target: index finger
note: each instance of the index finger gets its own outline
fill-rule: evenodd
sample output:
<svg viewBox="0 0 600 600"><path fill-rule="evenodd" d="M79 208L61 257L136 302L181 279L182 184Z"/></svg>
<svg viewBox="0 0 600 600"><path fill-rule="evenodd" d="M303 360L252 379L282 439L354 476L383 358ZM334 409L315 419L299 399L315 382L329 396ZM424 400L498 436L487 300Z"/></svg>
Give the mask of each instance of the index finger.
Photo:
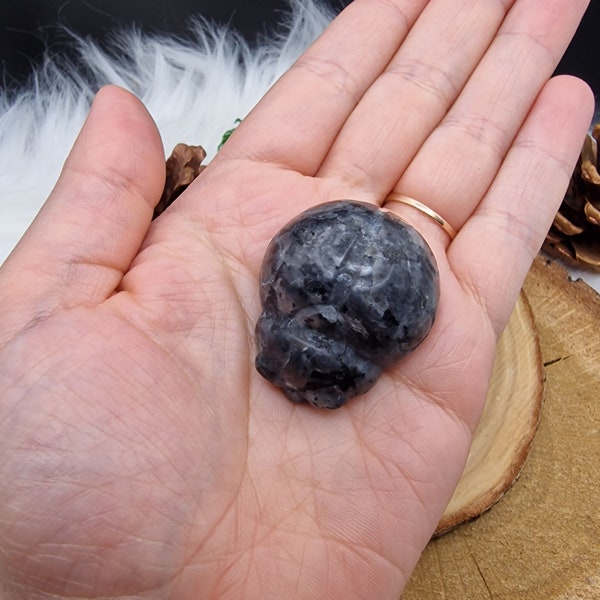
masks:
<svg viewBox="0 0 600 600"><path fill-rule="evenodd" d="M248 158L281 165L308 175L315 173L347 118L371 84L387 66L429 0L354 0L332 23L321 36L278 81L239 127L217 158Z"/></svg>

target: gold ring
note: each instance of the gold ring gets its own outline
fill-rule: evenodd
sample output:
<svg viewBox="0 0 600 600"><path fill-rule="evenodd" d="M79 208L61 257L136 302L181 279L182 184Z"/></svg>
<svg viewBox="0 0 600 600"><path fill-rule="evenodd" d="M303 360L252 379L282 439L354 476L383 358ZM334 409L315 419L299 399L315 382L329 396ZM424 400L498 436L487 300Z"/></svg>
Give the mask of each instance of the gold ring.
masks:
<svg viewBox="0 0 600 600"><path fill-rule="evenodd" d="M426 215L437 223L449 236L453 240L457 234L456 230L441 216L430 208L419 201L415 199L405 195L394 193L392 193L385 198L385 202L390 201L396 201L413 207Z"/></svg>

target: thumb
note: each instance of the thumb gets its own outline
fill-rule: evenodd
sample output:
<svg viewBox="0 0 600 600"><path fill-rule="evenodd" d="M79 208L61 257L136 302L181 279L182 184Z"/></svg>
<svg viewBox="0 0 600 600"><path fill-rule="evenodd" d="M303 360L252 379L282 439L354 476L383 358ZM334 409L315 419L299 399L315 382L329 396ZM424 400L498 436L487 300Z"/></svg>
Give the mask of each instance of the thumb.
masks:
<svg viewBox="0 0 600 600"><path fill-rule="evenodd" d="M139 249L151 221L154 207L160 196L164 184L165 170L164 155L159 134L153 121L141 102L125 90L114 87L105 87L98 92L86 121L65 164L63 171L52 193L21 241L1 269L0 301L14 298L25 312L38 317L62 307L101 302L114 291L131 261Z"/></svg>

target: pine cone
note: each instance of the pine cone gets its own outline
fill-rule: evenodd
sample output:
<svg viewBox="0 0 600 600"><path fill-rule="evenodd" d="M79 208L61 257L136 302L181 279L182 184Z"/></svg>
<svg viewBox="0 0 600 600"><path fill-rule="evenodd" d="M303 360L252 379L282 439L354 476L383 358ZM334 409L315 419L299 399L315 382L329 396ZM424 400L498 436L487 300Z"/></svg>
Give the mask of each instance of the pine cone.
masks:
<svg viewBox="0 0 600 600"><path fill-rule="evenodd" d="M178 143L175 147L166 162L166 177L165 186L160 200L155 209L153 218L155 218L163 212L193 181L202 171L206 167L200 163L207 157L204 148L200 146L192 146L182 143Z"/></svg>
<svg viewBox="0 0 600 600"><path fill-rule="evenodd" d="M592 134L587 135L578 163L570 182L569 188L556 216L543 246L545 252L560 259L570 266L600 272L600 165L598 151L598 145L600 138L600 123L593 127Z"/></svg>

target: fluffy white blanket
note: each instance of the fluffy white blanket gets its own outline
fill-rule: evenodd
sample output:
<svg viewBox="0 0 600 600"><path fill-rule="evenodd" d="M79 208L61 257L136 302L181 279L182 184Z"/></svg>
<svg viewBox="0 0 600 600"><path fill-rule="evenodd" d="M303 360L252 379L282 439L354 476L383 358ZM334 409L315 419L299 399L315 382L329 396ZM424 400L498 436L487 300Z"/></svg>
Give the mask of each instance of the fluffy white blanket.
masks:
<svg viewBox="0 0 600 600"><path fill-rule="evenodd" d="M223 133L232 127L236 118L243 118L274 82L327 26L334 16L313 0L291 0L289 15L283 15L280 28L251 48L236 31L214 26L199 17L191 27L191 39L185 41L142 34L135 30L117 34L109 50L103 50L89 41L74 39L79 57L78 63L65 61L64 57L50 57L24 90L9 97L0 91L0 263L4 260L21 236L52 189L71 146L84 120L94 94L101 85L112 83L125 87L140 97L154 118L161 133L167 155L178 142L201 145L208 151L208 160L215 153Z"/></svg>
<svg viewBox="0 0 600 600"><path fill-rule="evenodd" d="M315 0L290 0L290 12L277 31L252 48L236 32L211 25L199 17L191 29L192 41L146 35L134 30L116 36L110 50L104 50L85 40L75 40L80 58L75 64L60 57L49 58L27 87L17 94L0 93L0 263L5 259L32 220L55 183L63 163L84 120L94 94L102 84L114 83L131 90L145 103L158 125L167 154L177 142L203 145L210 158L215 153L223 133L232 127L236 118L243 118L273 83L323 30L334 16ZM583 276L600 291L600 277Z"/></svg>

